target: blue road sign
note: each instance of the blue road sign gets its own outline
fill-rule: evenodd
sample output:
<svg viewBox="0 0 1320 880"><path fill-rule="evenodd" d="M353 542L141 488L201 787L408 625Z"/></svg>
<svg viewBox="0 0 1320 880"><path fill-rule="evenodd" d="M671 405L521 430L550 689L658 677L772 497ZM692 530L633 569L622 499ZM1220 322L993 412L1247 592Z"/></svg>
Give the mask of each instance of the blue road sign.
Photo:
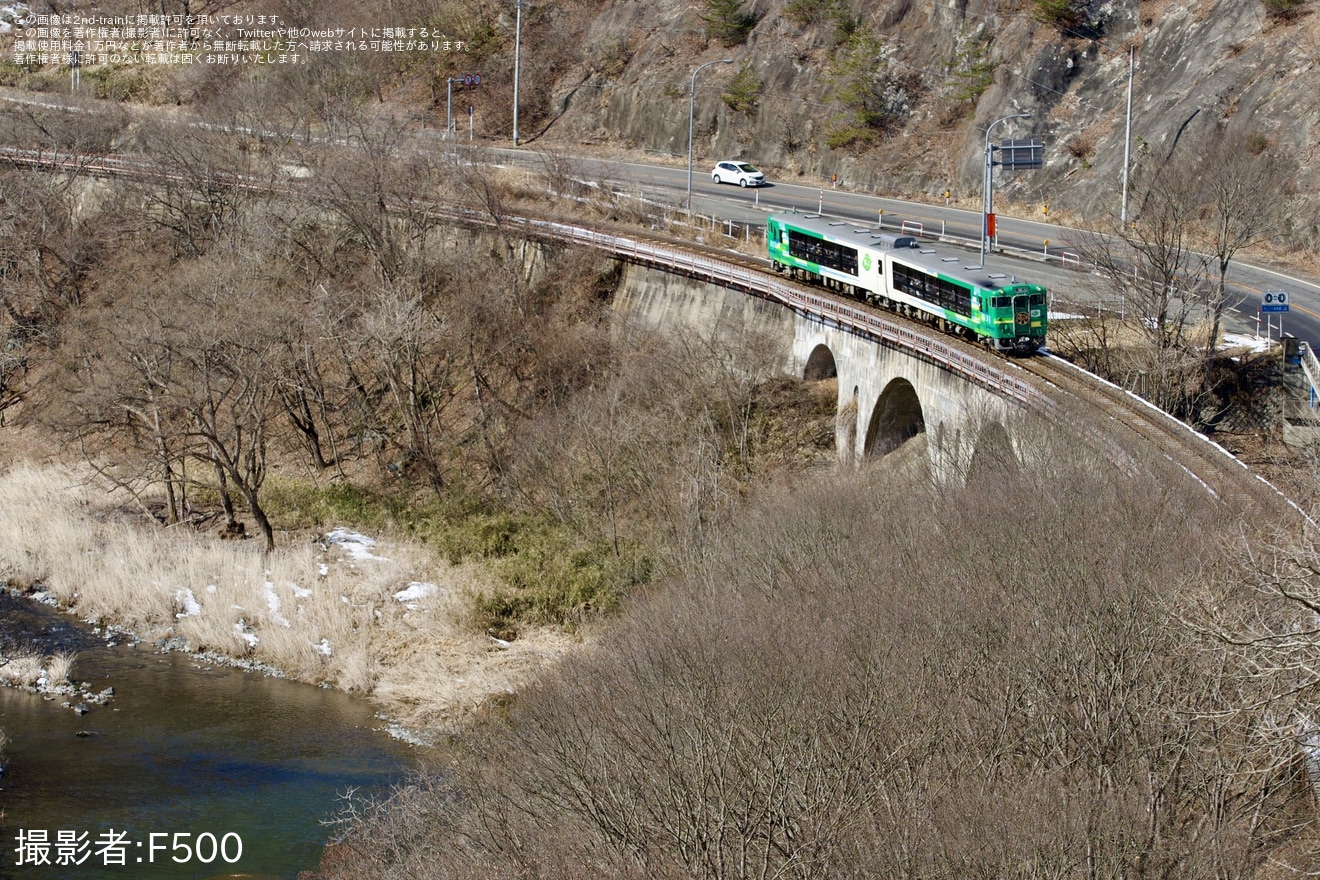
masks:
<svg viewBox="0 0 1320 880"><path fill-rule="evenodd" d="M1260 312L1289 312L1289 296L1288 292L1281 290L1267 290L1262 293L1262 300L1260 308Z"/></svg>

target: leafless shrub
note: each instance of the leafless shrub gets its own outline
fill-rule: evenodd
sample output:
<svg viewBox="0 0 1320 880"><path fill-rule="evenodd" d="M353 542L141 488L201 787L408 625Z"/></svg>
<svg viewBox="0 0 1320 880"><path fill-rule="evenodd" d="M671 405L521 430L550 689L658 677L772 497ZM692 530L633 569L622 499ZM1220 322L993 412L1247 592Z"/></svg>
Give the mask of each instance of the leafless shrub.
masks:
<svg viewBox="0 0 1320 880"><path fill-rule="evenodd" d="M1088 134L1080 134L1069 140L1066 146L1069 153L1074 157L1080 160L1085 161L1089 160L1094 154L1096 146L1093 135Z"/></svg>
<svg viewBox="0 0 1320 880"><path fill-rule="evenodd" d="M594 652L519 699L507 726L481 730L456 777L407 787L372 815L350 814L336 859L322 876L443 877L497 876L752 877L1064 876L1079 870L1103 877L1155 869L1165 878L1248 874L1294 835L1306 794L1295 765L1271 765L1251 732L1260 722L1227 712L1253 695L1250 682L1222 679L1198 635L1178 625L1173 609L1185 585L1216 559L1219 528L1199 487L1172 475L1117 477L1106 463L1056 437L1034 467L1005 471L945 493L876 473L773 490L656 593L638 602Z"/></svg>

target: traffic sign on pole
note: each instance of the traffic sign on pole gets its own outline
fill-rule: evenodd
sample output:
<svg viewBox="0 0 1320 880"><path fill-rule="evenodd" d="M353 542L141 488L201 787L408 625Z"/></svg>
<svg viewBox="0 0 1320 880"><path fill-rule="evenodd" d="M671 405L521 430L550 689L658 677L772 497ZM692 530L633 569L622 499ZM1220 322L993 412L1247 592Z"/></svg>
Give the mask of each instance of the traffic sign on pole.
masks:
<svg viewBox="0 0 1320 880"><path fill-rule="evenodd" d="M1289 296L1288 292L1281 290L1267 290L1262 293L1262 303L1260 309L1261 312L1287 312L1290 310L1289 303Z"/></svg>

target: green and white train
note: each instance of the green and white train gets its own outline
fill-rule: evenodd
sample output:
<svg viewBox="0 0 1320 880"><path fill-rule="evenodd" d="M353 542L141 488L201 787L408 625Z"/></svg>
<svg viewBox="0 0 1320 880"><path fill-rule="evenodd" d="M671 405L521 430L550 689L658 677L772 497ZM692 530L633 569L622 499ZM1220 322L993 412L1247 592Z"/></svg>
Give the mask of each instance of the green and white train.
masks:
<svg viewBox="0 0 1320 880"><path fill-rule="evenodd" d="M979 341L999 351L1022 355L1033 353L1045 345L1048 320L1048 297L1044 286L1022 283L1006 274L966 265L969 258L923 246L916 238L867 228L853 222L825 219L819 215L777 214L768 217L767 248L775 270L827 286L905 315L935 324L942 330Z"/></svg>

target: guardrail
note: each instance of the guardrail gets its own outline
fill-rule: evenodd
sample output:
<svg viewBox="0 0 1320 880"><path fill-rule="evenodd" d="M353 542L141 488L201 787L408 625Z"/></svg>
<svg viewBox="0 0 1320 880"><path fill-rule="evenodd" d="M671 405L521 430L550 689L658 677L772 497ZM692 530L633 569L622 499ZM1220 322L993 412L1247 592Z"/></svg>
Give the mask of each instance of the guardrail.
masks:
<svg viewBox="0 0 1320 880"><path fill-rule="evenodd" d="M1300 341L1299 350L1302 369L1309 385L1309 405L1313 408L1320 406L1320 366L1320 361L1311 347L1306 341Z"/></svg>

